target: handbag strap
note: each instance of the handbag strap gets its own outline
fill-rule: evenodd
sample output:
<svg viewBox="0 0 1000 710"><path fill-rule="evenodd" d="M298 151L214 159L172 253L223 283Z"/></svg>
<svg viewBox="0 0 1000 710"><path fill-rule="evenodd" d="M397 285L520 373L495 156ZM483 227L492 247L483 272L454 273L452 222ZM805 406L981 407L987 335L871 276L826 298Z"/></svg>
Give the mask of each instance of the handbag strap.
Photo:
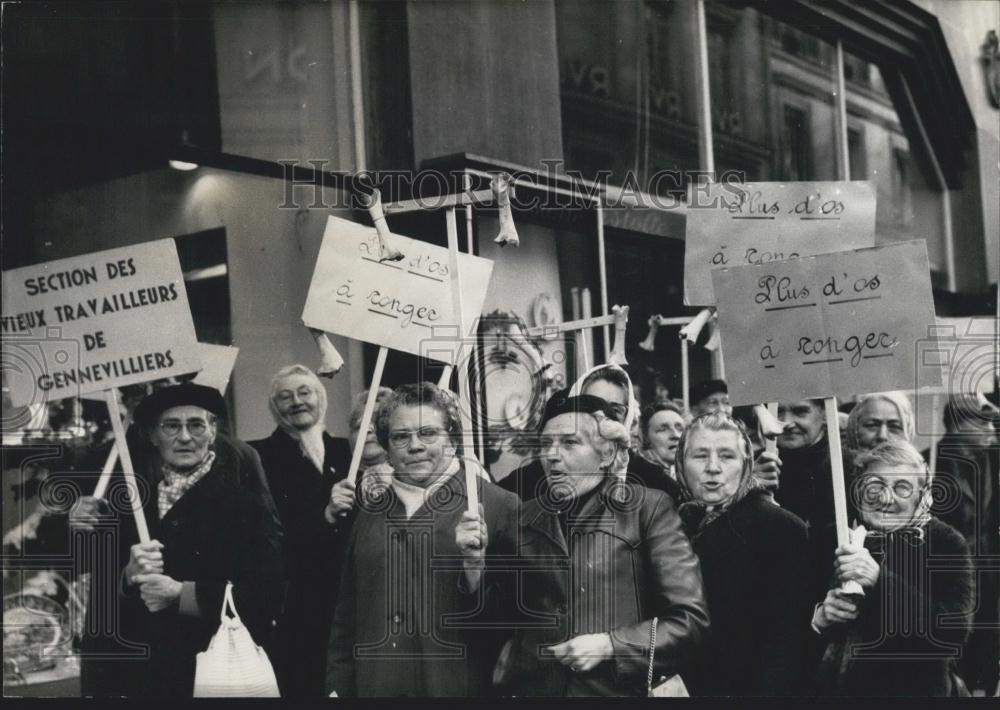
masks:
<svg viewBox="0 0 1000 710"><path fill-rule="evenodd" d="M654 617L651 623L650 639L649 656L649 660L647 676L647 695L652 691L654 670L654 662L658 617Z"/></svg>
<svg viewBox="0 0 1000 710"><path fill-rule="evenodd" d="M236 621L243 623L235 607L232 592L233 586L231 582L227 581L222 608L220 614L220 621L224 623L227 619L227 615L226 612L228 608Z"/></svg>

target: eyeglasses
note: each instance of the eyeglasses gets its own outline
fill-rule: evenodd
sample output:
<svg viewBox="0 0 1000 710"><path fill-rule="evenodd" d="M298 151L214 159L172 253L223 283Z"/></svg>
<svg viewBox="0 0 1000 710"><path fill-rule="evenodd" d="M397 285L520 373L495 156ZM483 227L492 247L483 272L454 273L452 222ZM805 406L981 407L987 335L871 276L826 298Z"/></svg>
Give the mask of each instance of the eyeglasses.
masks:
<svg viewBox="0 0 1000 710"><path fill-rule="evenodd" d="M423 427L416 431L403 431L399 430L390 432L388 438L390 445L395 448L400 449L404 448L408 446L414 434L426 445L436 442L445 432L443 428L427 426L429 427Z"/></svg>
<svg viewBox="0 0 1000 710"><path fill-rule="evenodd" d="M186 428L187 432L193 437L201 437L209 430L209 423L203 419L196 419L188 420L186 423L179 420L170 419L160 422L158 426L160 431L166 436L172 438L179 436L182 430Z"/></svg>
<svg viewBox="0 0 1000 710"><path fill-rule="evenodd" d="M872 476L863 479L861 483L861 489L865 499L873 500L882 496L886 490L891 489L895 497L902 499L907 499L913 495L916 489L909 481L903 480L896 481L890 485L886 480Z"/></svg>

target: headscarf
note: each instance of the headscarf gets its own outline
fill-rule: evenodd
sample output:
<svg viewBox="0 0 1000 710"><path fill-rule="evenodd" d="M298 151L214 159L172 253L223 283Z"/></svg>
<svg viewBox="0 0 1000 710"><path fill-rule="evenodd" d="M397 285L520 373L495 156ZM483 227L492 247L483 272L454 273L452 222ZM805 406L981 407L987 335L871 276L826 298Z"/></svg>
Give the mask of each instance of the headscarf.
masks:
<svg viewBox="0 0 1000 710"><path fill-rule="evenodd" d="M626 435L630 432L635 421L639 414L639 406L635 398L631 380L627 372L617 364L609 363L593 367L589 370L573 384L569 391L569 397L575 397L581 394L585 384L598 370L609 369L617 370L623 377L626 383L627 395L627 411L623 424ZM624 446L620 446L610 471L620 478L625 478L629 461L629 453L628 442ZM599 427L604 427L605 431L601 432L601 436L606 439L613 440L619 438L617 430L611 432L613 420L608 419L604 422L599 421Z"/></svg>
<svg viewBox="0 0 1000 710"><path fill-rule="evenodd" d="M912 406L908 397L900 392L885 392L865 395L861 397L849 415L846 434L846 444L849 450L857 451L862 448L859 435L861 413L866 402L877 400L887 401L895 406L903 425L906 441L912 443L915 432L915 421Z"/></svg>
<svg viewBox="0 0 1000 710"><path fill-rule="evenodd" d="M272 379L269 400L270 410L279 427L293 439L298 441L303 454L322 474L325 456L325 448L322 435L325 428L325 418L327 410L327 395L325 389L319 379L311 369L300 364L295 364L279 370ZM308 379L316 394L317 403L316 410L317 415L316 424L305 430L296 428L291 421L282 415L275 401L281 379L293 375L303 375Z"/></svg>
<svg viewBox="0 0 1000 710"><path fill-rule="evenodd" d="M677 482L681 490L681 503L679 511L685 530L689 536L695 536L753 491L763 488L753 475L753 467L754 463L752 442L742 422L722 412L711 412L696 417L686 429L681 438L677 451ZM685 452L691 433L700 430L724 430L735 431L740 438L744 461L737 490L728 501L720 505L709 505L695 497L686 479L684 468Z"/></svg>

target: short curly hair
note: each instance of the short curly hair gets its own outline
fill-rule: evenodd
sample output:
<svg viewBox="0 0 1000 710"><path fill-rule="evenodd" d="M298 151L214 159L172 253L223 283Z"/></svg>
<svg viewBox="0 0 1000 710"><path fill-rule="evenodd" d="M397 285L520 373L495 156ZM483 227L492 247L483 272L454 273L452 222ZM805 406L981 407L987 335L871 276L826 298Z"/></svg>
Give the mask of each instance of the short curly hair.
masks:
<svg viewBox="0 0 1000 710"><path fill-rule="evenodd" d="M376 436L383 449L389 451L389 423L392 415L400 406L429 406L440 412L445 423L445 427L454 445L458 446L462 428L457 399L452 393L430 382L415 383L402 385L395 389L380 405L376 422Z"/></svg>

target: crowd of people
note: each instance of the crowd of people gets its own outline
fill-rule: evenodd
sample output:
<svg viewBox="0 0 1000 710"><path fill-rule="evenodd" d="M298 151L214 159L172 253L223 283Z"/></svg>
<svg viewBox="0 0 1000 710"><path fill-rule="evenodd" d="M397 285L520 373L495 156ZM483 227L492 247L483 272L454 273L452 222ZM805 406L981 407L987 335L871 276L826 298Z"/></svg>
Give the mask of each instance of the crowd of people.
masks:
<svg viewBox="0 0 1000 710"><path fill-rule="evenodd" d="M690 412L673 399L639 405L626 370L614 365L598 366L547 401L535 438L535 455L497 483L461 444L462 421L455 395L426 381L378 391L375 415L364 429L364 392L352 404L349 440L326 432L327 392L312 370L296 364L275 373L268 403L277 427L269 437L246 444L226 433L226 404L216 390L185 382L158 389L137 404L128 436L152 540L139 542L134 525L120 524L113 553L89 562L104 584L91 598L82 651L85 696L186 697L193 692L196 658L216 631L226 582L232 582L235 606L254 639L271 658L282 697L642 696L651 693L698 696L887 695L962 695L971 687L995 693L997 666L997 573L987 565L997 554L998 409L987 401L962 395L951 398L933 472L914 444L914 414L907 397L893 392L861 397L842 425L851 539L837 545L828 427L822 400L780 403L777 451L770 451L751 412L729 406L726 383L715 379L692 387ZM85 497L71 510L70 525L82 534L95 534L113 512L103 500ZM358 480L347 479L352 454L361 446ZM478 510L470 510L468 481L475 481Z"/></svg>

